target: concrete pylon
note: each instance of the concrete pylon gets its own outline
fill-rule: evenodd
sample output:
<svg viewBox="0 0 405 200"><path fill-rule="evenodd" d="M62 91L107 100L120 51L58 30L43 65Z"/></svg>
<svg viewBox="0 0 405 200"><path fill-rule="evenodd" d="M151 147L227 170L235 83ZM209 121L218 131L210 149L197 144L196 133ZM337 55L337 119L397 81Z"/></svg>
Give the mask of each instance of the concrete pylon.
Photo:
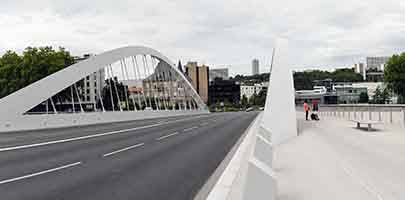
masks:
<svg viewBox="0 0 405 200"><path fill-rule="evenodd" d="M266 101L265 109L262 120L262 128L269 132L271 135L271 141L273 145L278 145L293 137L297 136L297 126L295 104L294 100L295 96L292 70L290 69L291 65L289 61L293 59L287 55L289 55L288 46L288 41L284 39L279 39L276 43L275 54L274 54L272 67Z"/></svg>

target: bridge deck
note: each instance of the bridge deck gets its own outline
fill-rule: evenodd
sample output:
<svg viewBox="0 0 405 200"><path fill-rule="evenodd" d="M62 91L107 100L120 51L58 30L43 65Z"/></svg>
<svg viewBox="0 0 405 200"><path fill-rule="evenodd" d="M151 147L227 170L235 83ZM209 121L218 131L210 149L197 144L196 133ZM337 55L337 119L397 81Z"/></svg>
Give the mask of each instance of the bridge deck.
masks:
<svg viewBox="0 0 405 200"><path fill-rule="evenodd" d="M352 122L323 119L318 122L302 122L302 131L300 136L281 145L275 149L274 168L277 174L280 200L305 200L343 199L347 200L376 199L380 200L395 199L405 199L405 152L405 136L403 127L386 126L375 132L368 132L354 128Z"/></svg>

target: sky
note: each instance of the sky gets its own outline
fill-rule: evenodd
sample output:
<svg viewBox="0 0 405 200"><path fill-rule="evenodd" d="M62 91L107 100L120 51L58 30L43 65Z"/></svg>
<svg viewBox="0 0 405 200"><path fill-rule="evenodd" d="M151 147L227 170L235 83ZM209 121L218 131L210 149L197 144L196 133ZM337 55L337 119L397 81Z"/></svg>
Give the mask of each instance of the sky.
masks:
<svg viewBox="0 0 405 200"><path fill-rule="evenodd" d="M384 56L405 51L405 1L395 0L371 0L365 1L343 0L285 0L281 1L269 0L229 0L225 1L215 0L96 0L0 0L0 53L10 50L21 52L26 46L62 46L75 55L90 53L97 54L123 46L136 45L148 46L159 51L176 63L180 58L184 65L188 61L196 61L214 68L229 67L231 75L251 73L251 59L259 58L261 72L268 72L273 48L278 37L289 40L288 55L296 69L317 68L330 68L350 66L357 62L364 62L366 56Z"/></svg>

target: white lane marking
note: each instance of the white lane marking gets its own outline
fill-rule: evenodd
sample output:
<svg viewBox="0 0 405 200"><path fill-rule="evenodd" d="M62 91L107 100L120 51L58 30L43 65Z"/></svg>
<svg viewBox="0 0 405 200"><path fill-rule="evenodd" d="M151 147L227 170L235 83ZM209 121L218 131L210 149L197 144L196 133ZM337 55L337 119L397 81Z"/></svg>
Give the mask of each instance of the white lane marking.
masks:
<svg viewBox="0 0 405 200"><path fill-rule="evenodd" d="M162 140L168 138L172 136L178 135L179 133L180 132L176 132L174 133L160 137L155 140L159 140L157 141Z"/></svg>
<svg viewBox="0 0 405 200"><path fill-rule="evenodd" d="M143 146L144 144L145 143L141 143L136 145L131 146L115 151L114 151L110 153L104 154L103 157L107 157L118 153L126 151L132 149Z"/></svg>
<svg viewBox="0 0 405 200"><path fill-rule="evenodd" d="M199 125L204 126L210 124L206 122Z"/></svg>
<svg viewBox="0 0 405 200"><path fill-rule="evenodd" d="M46 142L39 143L26 145L11 147L0 148L0 152L16 150L31 148L49 145L55 144L64 143L81 140L93 138L110 135L127 132L131 131L138 130L155 127L159 126L173 123L198 118L205 117L207 116L197 116L199 117L192 118L188 118L177 120L167 122L158 124L154 124L145 126L127 129L120 130L109 132L91 135L84 136L71 138Z"/></svg>
<svg viewBox="0 0 405 200"><path fill-rule="evenodd" d="M193 127L189 128L182 130L185 132L190 131L194 129L197 129L199 127Z"/></svg>
<svg viewBox="0 0 405 200"><path fill-rule="evenodd" d="M41 175L49 173L54 172L68 168L82 164L80 163L82 162L78 162L70 164L55 168L39 172L23 176L15 178L5 180L1 181L0 180L0 185L3 184L5 184L21 180L30 178Z"/></svg>

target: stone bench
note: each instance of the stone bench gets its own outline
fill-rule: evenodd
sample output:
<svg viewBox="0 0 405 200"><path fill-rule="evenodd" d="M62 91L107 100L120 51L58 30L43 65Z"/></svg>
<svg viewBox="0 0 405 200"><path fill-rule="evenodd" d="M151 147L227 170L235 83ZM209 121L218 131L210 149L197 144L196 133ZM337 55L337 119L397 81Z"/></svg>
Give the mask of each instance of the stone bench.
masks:
<svg viewBox="0 0 405 200"><path fill-rule="evenodd" d="M351 120L351 121L356 123L357 124L357 128L359 129L361 128L361 124L367 124L367 130L370 131L372 130L372 125L378 124L382 124L383 123L379 121L365 120Z"/></svg>

